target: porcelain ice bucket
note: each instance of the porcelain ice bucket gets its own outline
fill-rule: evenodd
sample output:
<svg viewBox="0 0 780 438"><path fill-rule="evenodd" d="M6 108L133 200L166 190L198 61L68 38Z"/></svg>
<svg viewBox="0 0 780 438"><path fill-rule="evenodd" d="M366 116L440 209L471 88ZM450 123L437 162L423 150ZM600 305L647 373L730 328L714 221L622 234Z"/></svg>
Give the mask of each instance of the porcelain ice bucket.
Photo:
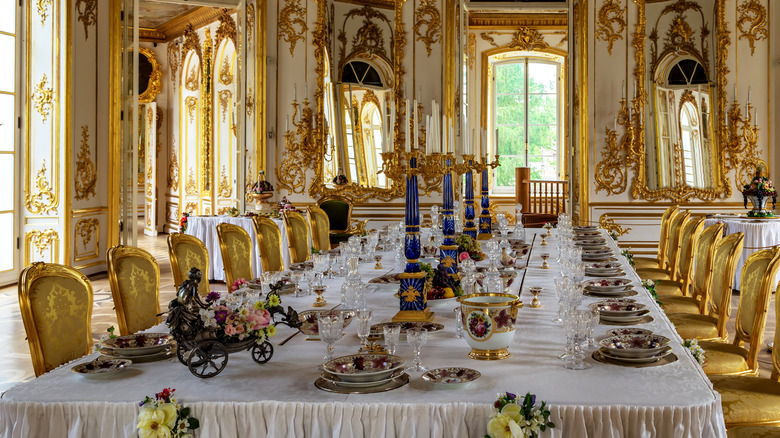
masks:
<svg viewBox="0 0 780 438"><path fill-rule="evenodd" d="M493 360L504 359L510 356L508 349L513 340L515 334L517 311L523 304L516 295L501 293L468 294L459 298L463 326L466 333L465 338L472 349L468 356L473 359L486 360Z"/></svg>

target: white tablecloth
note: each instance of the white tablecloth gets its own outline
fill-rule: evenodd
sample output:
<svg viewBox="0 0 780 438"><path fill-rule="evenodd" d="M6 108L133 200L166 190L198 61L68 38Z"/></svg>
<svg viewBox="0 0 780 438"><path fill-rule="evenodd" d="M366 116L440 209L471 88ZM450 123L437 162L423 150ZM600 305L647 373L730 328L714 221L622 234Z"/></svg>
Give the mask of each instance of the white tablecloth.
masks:
<svg viewBox="0 0 780 438"><path fill-rule="evenodd" d="M257 250L257 240L252 218L247 217L214 216L210 217L192 216L188 218L186 234L190 234L204 242L209 252L209 268L208 279L225 281L225 275L216 227L220 223L230 223L243 227L249 234L252 241L252 265L255 278L259 277L262 272L262 268L260 256ZM286 228L282 219L273 219L281 231L281 244L283 261L286 267L290 265L290 260Z"/></svg>
<svg viewBox="0 0 780 438"><path fill-rule="evenodd" d="M462 366L478 369L483 376L470 387L455 390L436 388L422 381L415 372L409 385L389 392L367 395L344 395L320 391L313 385L325 347L321 342L306 341L300 333L284 346L277 346L270 362L259 367L245 352L233 354L221 375L205 380L195 377L175 359L135 365L112 380L88 380L69 372L70 364L6 392L0 401L0 435L16 437L135 436L135 423L139 401L165 387L175 387L179 401L190 407L202 424L197 436L206 437L361 437L483 437L497 392L536 393L538 401L548 401L556 428L542 436L569 437L685 437L726 437L719 396L690 355L684 350L665 315L644 291L634 298L648 305L655 320L643 326L673 339L673 350L680 360L664 366L637 369L603 364L587 359L594 367L583 371L566 370L557 356L563 351L565 340L562 325L551 322L557 312L552 283L558 265L553 262L551 270L540 270L540 252L550 252L555 246L537 247L532 248L530 265L524 287L539 286L546 288L540 295L542 309L523 308L519 311L517 332L507 360L486 362L469 359L466 341L455 337L453 307L435 308L436 320L446 326L444 331L430 336L421 356L427 367ZM367 300L375 310L375 322L389 319L396 311L399 302L391 296L398 285L376 285ZM346 336L336 344L336 354L353 354L358 348L355 323L346 328ZM299 311L309 309L314 297L284 297L282 305L291 305ZM325 296L333 306L339 301L341 279L328 280ZM360 268L367 278L383 273L364 263ZM412 350L403 343L397 353L411 361ZM276 345L293 331L284 327L273 341ZM603 335L608 326L598 325L598 335ZM516 281L512 287L515 293L521 281ZM639 278L630 274L639 289ZM587 297L584 304L595 301Z"/></svg>
<svg viewBox="0 0 780 438"><path fill-rule="evenodd" d="M739 232L744 232L744 249L737 265L733 289L740 290L740 283L742 267L749 256L763 248L780 245L780 219L756 219L736 218L725 216L716 216L705 220L705 227L715 224L718 221L722 221L724 225L725 234L733 234ZM773 290L780 279L780 272L773 282Z"/></svg>

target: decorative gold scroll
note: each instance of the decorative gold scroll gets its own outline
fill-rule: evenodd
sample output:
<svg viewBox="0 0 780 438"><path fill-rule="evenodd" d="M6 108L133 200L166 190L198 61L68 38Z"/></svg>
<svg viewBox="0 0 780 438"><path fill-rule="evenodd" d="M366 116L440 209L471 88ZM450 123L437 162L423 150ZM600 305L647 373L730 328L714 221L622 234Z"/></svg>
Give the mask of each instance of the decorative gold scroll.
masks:
<svg viewBox="0 0 780 438"><path fill-rule="evenodd" d="M157 60L153 51L147 48L140 47L139 50L139 56L145 56L152 66L152 70L147 87L138 97L138 103L149 103L153 101L161 91L162 83L162 73L161 66Z"/></svg>
<svg viewBox="0 0 780 438"><path fill-rule="evenodd" d="M278 29L278 33L281 39L289 43L290 56L294 56L294 52L297 42L304 39L308 28L305 18L305 10L301 5L300 0L284 0L284 7L279 11Z"/></svg>
<svg viewBox="0 0 780 438"><path fill-rule="evenodd" d="M52 186L46 177L46 163L43 159L41 168L36 175L34 186L31 193L26 193L25 198L25 205L28 211L33 214L49 213L55 210L58 204L56 196L52 190Z"/></svg>
<svg viewBox="0 0 780 438"><path fill-rule="evenodd" d="M95 196L96 194L95 190L97 178L95 166L91 158L91 153L89 145L89 134L87 125L82 125L82 139L79 153L77 156L75 178L75 200L88 200L90 195Z"/></svg>
<svg viewBox="0 0 780 438"><path fill-rule="evenodd" d="M627 24L625 18L626 8L622 8L620 0L605 0L599 9L597 17L595 38L608 43L608 52L611 56L614 42L623 38L622 34L625 29Z"/></svg>
<svg viewBox="0 0 780 438"><path fill-rule="evenodd" d="M45 23L48 17L48 10L52 4L52 0L35 0L36 2L37 12L40 17L41 21L41 26L45 26Z"/></svg>
<svg viewBox="0 0 780 438"><path fill-rule="evenodd" d="M76 0L75 7L78 13L78 21L82 22L84 26L85 39L88 39L88 34L89 26L94 25L97 20L96 12L97 6L97 0Z"/></svg>
<svg viewBox="0 0 780 438"><path fill-rule="evenodd" d="M435 0L421 0L419 5L415 13L415 19L413 29L417 41L422 41L425 45L428 57L431 57L432 45L441 41L441 15L439 11Z"/></svg>
<svg viewBox="0 0 780 438"><path fill-rule="evenodd" d="M35 229L30 231L25 234L25 245L26 249L25 254L25 265L28 265L34 260L29 257L36 250L41 258L44 256L44 251L49 250L51 256L49 261L52 263L58 263L59 248L59 236L56 230L52 229L40 230Z"/></svg>
<svg viewBox="0 0 780 438"><path fill-rule="evenodd" d="M492 35L512 35L512 39L508 45L502 47L507 47L515 50L524 51L544 51L549 48L549 44L544 39L544 37L538 30L527 27L521 27L513 31L491 31L481 32L480 37L495 47L499 47Z"/></svg>
<svg viewBox="0 0 780 438"><path fill-rule="evenodd" d="M213 42L210 29L206 27L202 52L202 59L201 104L200 123L201 127L200 134L200 144L201 188L202 186L201 196L206 197L211 189L212 171L211 155L212 151L212 80Z"/></svg>
<svg viewBox="0 0 780 438"><path fill-rule="evenodd" d="M179 168L178 159L174 148L172 152L170 157L168 170L167 181L167 187L169 192L176 191L179 183Z"/></svg>
<svg viewBox="0 0 780 438"><path fill-rule="evenodd" d="M43 122L46 122L49 114L53 106L53 90L51 87L47 87L48 81L47 75L43 74L42 78L36 86L32 98L37 112L42 116Z"/></svg>
<svg viewBox="0 0 780 438"><path fill-rule="evenodd" d="M223 165L222 170L220 176L220 181L218 187L218 193L220 197L225 198L230 198L232 195L232 186L229 182L226 169L226 166Z"/></svg>
<svg viewBox="0 0 780 438"><path fill-rule="evenodd" d="M179 40L175 41L171 41L168 45L167 48L167 58L169 69L170 78L173 85L176 85L177 78L176 74L181 63L182 56L181 52L179 48Z"/></svg>
<svg viewBox="0 0 780 438"><path fill-rule="evenodd" d="M218 92L218 98L220 109L222 116L222 122L226 122L226 117L228 112L231 108L232 93L231 90L223 89Z"/></svg>
<svg viewBox="0 0 780 438"><path fill-rule="evenodd" d="M737 28L740 34L738 39L747 39L751 50L751 57L755 51L755 42L765 40L769 37L769 32L767 28L767 12L765 7L757 0L746 0L739 5L738 9L739 15L737 21Z"/></svg>
<svg viewBox="0 0 780 438"><path fill-rule="evenodd" d="M600 228L602 228L611 233L613 232L620 236L627 234L631 229L630 227L623 228L623 227L616 223L614 218L610 218L608 213L600 215L599 224Z"/></svg>
<svg viewBox="0 0 780 438"><path fill-rule="evenodd" d="M247 48L251 50L252 44L256 17L255 14L255 7L253 3L248 3L246 9L246 18Z"/></svg>

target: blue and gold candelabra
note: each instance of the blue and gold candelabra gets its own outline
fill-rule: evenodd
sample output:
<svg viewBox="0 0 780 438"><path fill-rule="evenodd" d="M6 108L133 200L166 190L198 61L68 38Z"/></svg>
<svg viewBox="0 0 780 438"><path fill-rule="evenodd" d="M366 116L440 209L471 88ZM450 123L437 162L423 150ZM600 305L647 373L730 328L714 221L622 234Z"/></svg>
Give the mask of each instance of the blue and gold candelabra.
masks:
<svg viewBox="0 0 780 438"><path fill-rule="evenodd" d="M420 230L418 185L417 178L418 171L417 162L419 152L415 151L406 154L409 161L406 182L406 196L405 221L406 231L404 249L407 262L404 272L399 275L400 279L399 295L400 299L400 311L393 317L393 321L431 321L434 315L427 306L427 298L424 291L426 273L421 271L419 264L419 259L421 251Z"/></svg>
<svg viewBox="0 0 780 438"><path fill-rule="evenodd" d="M482 170L481 177L481 213L479 219L479 233L477 237L478 240L489 240L492 236L492 225L490 212L489 189L488 169L486 168Z"/></svg>
<svg viewBox="0 0 780 438"><path fill-rule="evenodd" d="M465 179L464 213L464 222L463 233L475 239L477 238L477 230L475 222L474 194L473 189L473 174L472 169L474 165L473 155L463 155L464 163L466 164Z"/></svg>
<svg viewBox="0 0 780 438"><path fill-rule="evenodd" d="M440 247L440 264L445 268L447 273L451 276L458 276L458 247L455 243L454 238L455 231L454 210L454 199L452 179L453 165L453 158L452 154L447 154L445 158L445 170L443 178L443 212L442 231L444 236L443 243Z"/></svg>

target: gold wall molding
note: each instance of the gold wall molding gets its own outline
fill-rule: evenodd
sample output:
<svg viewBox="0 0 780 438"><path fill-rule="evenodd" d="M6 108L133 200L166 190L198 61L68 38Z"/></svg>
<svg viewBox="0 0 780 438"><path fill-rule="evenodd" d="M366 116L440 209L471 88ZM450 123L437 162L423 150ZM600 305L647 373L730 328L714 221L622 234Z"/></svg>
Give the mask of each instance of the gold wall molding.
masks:
<svg viewBox="0 0 780 438"><path fill-rule="evenodd" d="M747 39L751 50L751 56L755 54L755 42L768 39L769 33L767 26L767 12L765 7L757 0L745 0L739 5L738 10L737 28L739 31L739 35L738 39Z"/></svg>
<svg viewBox="0 0 780 438"><path fill-rule="evenodd" d="M596 194L603 190L610 195L614 195L622 193L627 189L627 169L626 152L630 146L626 144L633 140L633 136L624 135L619 143L617 139L617 131L607 128L605 132L605 145L601 152L602 160L597 163L594 174L594 178L596 182Z"/></svg>
<svg viewBox="0 0 780 438"><path fill-rule="evenodd" d="M415 12L415 19L413 29L417 41L422 41L425 45L428 57L431 57L432 45L441 41L441 15L436 4L436 0L420 0L420 3Z"/></svg>
<svg viewBox="0 0 780 438"><path fill-rule="evenodd" d="M100 253L99 250L99 220L96 218L85 218L76 222L74 232L74 241L81 237L82 246L84 252L80 253L77 249L74 251L75 261L81 261L98 257ZM86 252L87 244L93 240L94 236L94 252Z"/></svg>
<svg viewBox="0 0 780 438"><path fill-rule="evenodd" d="M285 148L282 158L281 164L277 167L276 172L279 188L284 188L293 193L303 193L305 189L306 177L306 172L309 167L318 167L323 165L316 162L320 156L318 152L319 145L314 141L312 121L312 110L306 98L300 107L298 101L293 101L292 127L295 128L284 133ZM301 117L297 116L300 109Z"/></svg>
<svg viewBox="0 0 780 438"><path fill-rule="evenodd" d="M600 216L599 221L599 226L604 229L610 233L615 232L618 236L622 236L628 233L632 229L629 227L623 228L622 226L616 223L614 218L609 217L609 213L605 213Z"/></svg>
<svg viewBox="0 0 780 438"><path fill-rule="evenodd" d="M179 165L177 156L174 147L170 157L167 178L167 188L169 192L177 190L179 182Z"/></svg>
<svg viewBox="0 0 780 438"><path fill-rule="evenodd" d="M192 65L186 77L185 82L185 88L189 91L195 92L199 90L200 80L199 63L195 61Z"/></svg>
<svg viewBox="0 0 780 438"><path fill-rule="evenodd" d="M85 39L88 39L88 33L89 27L97 22L97 0L76 0L75 8L78 14L78 21L83 23L85 35Z"/></svg>
<svg viewBox="0 0 780 438"><path fill-rule="evenodd" d="M26 193L25 200L25 205L28 211L33 214L49 213L55 211L58 203L56 195L52 190L52 186L46 177L46 165L45 160L43 160L41 169L37 172L32 193Z"/></svg>
<svg viewBox="0 0 780 438"><path fill-rule="evenodd" d="M504 30L521 27L532 27L536 29L553 29L566 30L568 20L566 13L525 13L521 14L501 13L470 12L468 19L468 28L472 30Z"/></svg>
<svg viewBox="0 0 780 438"><path fill-rule="evenodd" d="M251 86L248 90L246 98L245 106L245 110L248 117L251 117L253 112L254 112L255 102L253 89L252 91Z"/></svg>
<svg viewBox="0 0 780 438"><path fill-rule="evenodd" d="M205 32L202 53L202 80L201 82L200 145L201 186L203 190L201 192L201 197L208 197L211 189L212 169L212 86L212 66L214 54L213 52L214 42L211 37L211 32L209 28L205 28Z"/></svg>
<svg viewBox="0 0 780 438"><path fill-rule="evenodd" d="M232 99L232 94L231 90L227 89L223 89L218 92L218 99L221 113L222 117L222 122L225 122L228 110L231 106L230 103Z"/></svg>
<svg viewBox="0 0 780 438"><path fill-rule="evenodd" d="M59 263L59 236L56 230L51 228L44 230L31 230L25 234L25 266L29 265L33 260L29 256L38 251L39 256L43 259L45 250L49 250L50 259L50 263Z"/></svg>
<svg viewBox="0 0 780 438"><path fill-rule="evenodd" d="M198 106L198 99L193 96L187 96L185 99L185 107L186 105L189 121L190 123L194 123L195 118L195 114Z"/></svg>
<svg viewBox="0 0 780 438"><path fill-rule="evenodd" d="M95 166L91 158L91 153L89 145L89 134L87 125L82 125L81 130L82 130L81 137L82 135L80 150L76 161L75 184L75 200L89 200L90 195L95 196L96 194L95 190L97 178Z"/></svg>
<svg viewBox="0 0 780 438"><path fill-rule="evenodd" d="M46 122L49 115L53 107L53 90L51 87L47 87L48 81L47 75L44 73L41 79L35 87L35 90L32 97L37 112L42 116L43 122Z"/></svg>
<svg viewBox="0 0 780 438"><path fill-rule="evenodd" d="M247 48L251 49L254 36L254 31L256 18L255 11L255 7L253 3L248 3L246 7L246 22L247 44Z"/></svg>
<svg viewBox="0 0 780 438"><path fill-rule="evenodd" d="M708 37L710 33L702 8L698 3L688 0L679 0L668 5L661 11L649 36L651 42L650 49L651 64L650 71L655 72L660 62L669 54L678 54L686 52L696 57L705 68L709 75L710 70ZM664 46L659 50L658 44L660 20L668 14L675 14L662 40ZM693 29L686 15L688 11L698 12L701 22L701 26L698 30L699 46L694 41L697 31ZM644 14L644 1L642 1L642 9Z"/></svg>
<svg viewBox="0 0 780 438"><path fill-rule="evenodd" d="M225 39L230 39L236 48L238 46L237 39L237 34L236 23L230 14L229 14L227 9L222 9L219 18L220 24L215 32L215 47L219 47L220 43Z"/></svg>
<svg viewBox="0 0 780 438"><path fill-rule="evenodd" d="M385 41L382 29L378 26L377 22L384 23L387 27L391 35L393 31L392 23L383 13L368 5L363 7L350 10L345 14L341 29L338 34L337 40L341 43L339 51L339 72L352 56L356 54L367 55L377 55L383 57L388 64L394 65L388 61L390 57L385 50ZM348 21L357 17L363 17L363 24L355 33L352 40L352 49L348 55L346 51L347 47L347 37L346 26Z"/></svg>
<svg viewBox="0 0 780 438"><path fill-rule="evenodd" d="M605 0L599 9L597 17L595 38L608 43L608 52L611 56L614 42L623 38L622 34L626 28L627 24L625 16L626 12L626 8L621 7L622 3L617 0Z"/></svg>
<svg viewBox="0 0 780 438"><path fill-rule="evenodd" d="M197 7L153 29L145 28L139 28L139 38L141 41L158 42L169 42L185 34L191 25L194 29L199 29L217 21L222 14L222 9L210 7ZM227 12L231 15L236 13L236 9L228 9Z"/></svg>
<svg viewBox="0 0 780 438"><path fill-rule="evenodd" d="M469 33L468 40L468 54L467 52L468 60L468 64L469 70L473 70L474 68L476 57L476 33Z"/></svg>
<svg viewBox="0 0 780 438"><path fill-rule="evenodd" d="M162 87L162 71L161 66L157 59L155 54L151 49L139 47L139 56L144 56L148 60L152 67L147 87L138 97L138 103L149 103L155 100L156 96L160 94Z"/></svg>
<svg viewBox="0 0 780 438"><path fill-rule="evenodd" d="M170 79L173 85L176 85L177 80L177 76L176 74L181 63L182 56L181 51L179 47L178 42L172 42L167 45L167 57Z"/></svg>
<svg viewBox="0 0 780 438"><path fill-rule="evenodd" d="M197 54L200 60L202 58L202 50L199 36L195 30L192 24L188 24L185 29L183 34L184 40L181 46L181 60L186 59L186 55L189 51L194 50Z"/></svg>
<svg viewBox="0 0 780 438"><path fill-rule="evenodd" d="M185 187L185 194L191 195L197 193L198 189L194 171L191 167L189 170Z"/></svg>
<svg viewBox="0 0 780 438"><path fill-rule="evenodd" d="M229 57L225 56L222 61L219 73L219 82L227 86L231 85L233 82L233 75L231 69L231 60Z"/></svg>
<svg viewBox="0 0 780 438"><path fill-rule="evenodd" d="M306 11L301 5L300 0L284 0L284 7L280 10L278 20L278 34L282 40L286 41L289 45L290 56L294 56L294 51L298 41L304 40L308 27L305 18Z"/></svg>
<svg viewBox="0 0 780 438"><path fill-rule="evenodd" d="M538 30L527 27L521 27L512 32L500 31L488 31L480 33L480 37L495 47L506 47L514 50L527 51L544 51L549 48L549 44L544 39L544 37ZM505 46L500 46L495 42L494 35L512 35L511 41Z"/></svg>
<svg viewBox="0 0 780 438"><path fill-rule="evenodd" d="M184 207L184 211L190 214L191 215L195 213L193 212L196 212L198 207L196 202L187 202Z"/></svg>
<svg viewBox="0 0 780 438"><path fill-rule="evenodd" d="M52 0L35 0L36 2L37 12L40 18L41 22L41 26L45 26L45 23L48 17L49 9L52 4Z"/></svg>
<svg viewBox="0 0 780 438"><path fill-rule="evenodd" d="M226 168L223 164L222 170L220 175L220 179L218 187L218 193L220 197L225 198L230 198L232 195L232 185L229 183Z"/></svg>

